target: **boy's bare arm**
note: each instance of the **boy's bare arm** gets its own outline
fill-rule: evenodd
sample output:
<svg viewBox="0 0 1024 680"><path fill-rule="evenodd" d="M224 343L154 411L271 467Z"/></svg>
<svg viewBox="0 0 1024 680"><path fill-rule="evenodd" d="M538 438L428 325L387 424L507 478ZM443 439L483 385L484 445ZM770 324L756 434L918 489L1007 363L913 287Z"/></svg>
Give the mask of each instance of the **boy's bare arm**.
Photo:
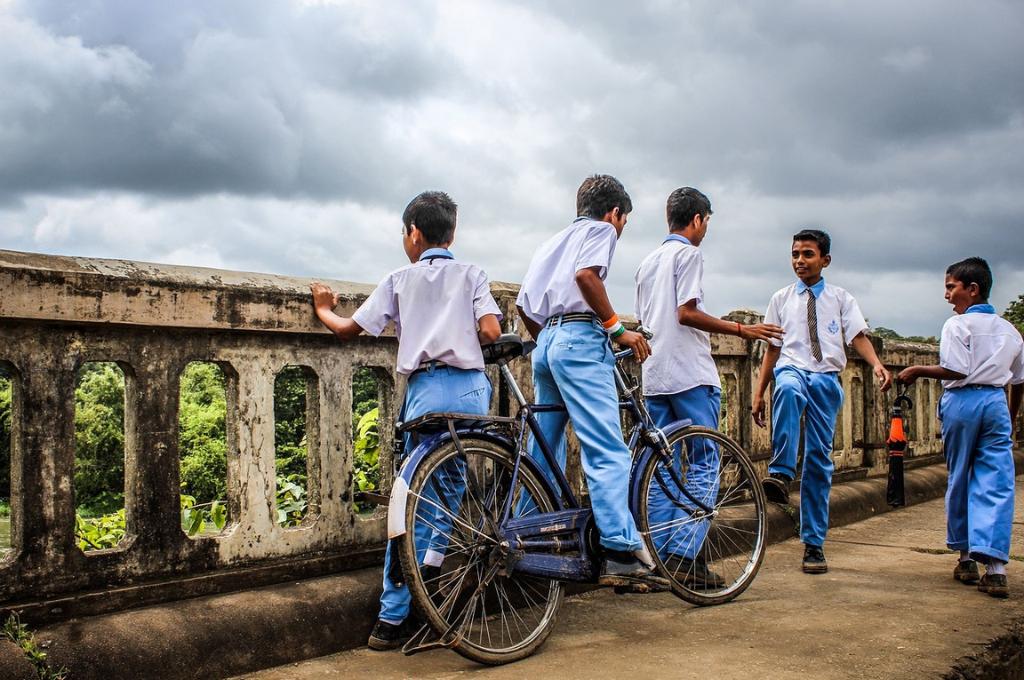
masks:
<svg viewBox="0 0 1024 680"><path fill-rule="evenodd" d="M362 328L350 318L342 317L333 312L333 308L338 304L339 296L331 290L331 288L319 282L313 282L310 286L313 296L313 303L316 314L321 323L340 339L345 340L353 339L363 332Z"/></svg>
<svg viewBox="0 0 1024 680"><path fill-rule="evenodd" d="M755 423L760 427L765 427L765 404L763 395L769 384L776 364L781 353L781 347L769 344L766 350L762 360L758 382L754 392L751 412Z"/></svg>
<svg viewBox="0 0 1024 680"><path fill-rule="evenodd" d="M606 289L595 267L578 270L575 277L578 286L584 299L601 321L609 320L615 313L608 297ZM641 333L627 331L614 340L615 343L633 349L635 358L642 363L650 355L651 350L646 338Z"/></svg>
<svg viewBox="0 0 1024 680"><path fill-rule="evenodd" d="M531 336L535 341L539 336L542 326L528 316L524 311L522 307L517 305L517 310L520 318L523 322Z"/></svg>
<svg viewBox="0 0 1024 680"><path fill-rule="evenodd" d="M861 331L853 340L851 344L861 357L872 366L873 372L876 379L880 383L879 387L880 391L885 392L891 387L893 378L891 373L886 369L879 359L870 340L866 334Z"/></svg>
<svg viewBox="0 0 1024 680"><path fill-rule="evenodd" d="M488 314L481 317L478 323L478 337L481 345L486 345L495 342L501 334L501 328L497 316L493 314Z"/></svg>
<svg viewBox="0 0 1024 680"><path fill-rule="evenodd" d="M929 378L939 380L960 380L966 377L965 375L945 368L939 365L928 365L926 366L912 366L904 369L897 375L896 380L907 385L912 384L917 378Z"/></svg>
<svg viewBox="0 0 1024 680"><path fill-rule="evenodd" d="M696 300L691 300L678 307L678 323L711 333L734 335L748 339L759 340L782 339L784 332L782 328L773 324L742 324L721 319L710 315L698 309Z"/></svg>

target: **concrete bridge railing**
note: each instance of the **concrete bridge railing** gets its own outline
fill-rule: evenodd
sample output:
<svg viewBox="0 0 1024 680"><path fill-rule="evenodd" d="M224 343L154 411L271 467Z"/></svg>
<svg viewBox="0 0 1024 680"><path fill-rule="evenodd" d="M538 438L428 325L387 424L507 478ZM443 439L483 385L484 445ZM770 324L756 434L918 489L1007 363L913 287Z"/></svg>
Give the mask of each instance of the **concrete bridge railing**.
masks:
<svg viewBox="0 0 1024 680"><path fill-rule="evenodd" d="M334 572L378 562L384 538L383 511L363 516L352 509L352 374L359 366L373 369L380 380L383 487L391 470L389 435L403 386L393 373L396 343L393 335L341 344L320 327L311 310L307 279L120 261L48 256L0 250L0 363L13 378L12 547L0 562L0 608L20 608L45 620ZM125 446L126 538L116 548L84 552L75 543L74 422L76 376L84 362L115 361L126 374ZM216 362L227 376L228 500L230 523L220 534L189 537L181 528L179 497L179 379L188 362ZM308 491L311 509L300 527L284 528L275 521L274 377L287 366L304 366L311 377L307 393ZM868 366L853 359L842 377L846 396L834 449L838 469L858 476L884 471L888 400L876 392ZM769 434L753 426L748 409L762 349L735 337L715 337L714 348L724 383L724 428L743 443L764 467L770 450ZM911 425L912 451L923 458L942 451L934 414L940 388L931 382L915 388L916 413ZM893 368L937 360L934 346L875 341L885 362ZM343 298L338 312L350 315L373 287L334 281ZM514 326L515 285L493 285L509 329ZM529 362L518 362L517 376L529 392ZM509 409L508 392L498 389L494 409Z"/></svg>

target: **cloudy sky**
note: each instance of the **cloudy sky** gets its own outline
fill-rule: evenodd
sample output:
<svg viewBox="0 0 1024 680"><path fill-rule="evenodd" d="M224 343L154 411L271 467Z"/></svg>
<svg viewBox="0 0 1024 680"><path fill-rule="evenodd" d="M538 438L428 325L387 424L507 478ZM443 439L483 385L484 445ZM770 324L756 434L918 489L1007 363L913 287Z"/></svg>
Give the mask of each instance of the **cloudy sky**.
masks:
<svg viewBox="0 0 1024 680"><path fill-rule="evenodd" d="M493 279L519 281L535 244L573 219L575 190L585 175L603 171L620 177L634 198L635 210L618 249L609 282L617 307L631 311L631 276L645 253L661 242L665 198L676 186L695 185L711 196L715 212L706 244L706 304L716 314L740 307L763 309L772 291L790 282L789 238L799 227L824 226L834 238L834 261L827 278L855 293L872 324L931 336L950 312L941 295L945 265L974 253L988 258L997 273L993 302L1001 309L1024 288L1024 9L1020 2L931 0L891 2L791 1L506 2L486 0L428 2L212 0L0 0L0 248L199 265L371 282L402 262L399 215L409 199L423 189L447 189L461 206L457 254L483 265Z"/></svg>

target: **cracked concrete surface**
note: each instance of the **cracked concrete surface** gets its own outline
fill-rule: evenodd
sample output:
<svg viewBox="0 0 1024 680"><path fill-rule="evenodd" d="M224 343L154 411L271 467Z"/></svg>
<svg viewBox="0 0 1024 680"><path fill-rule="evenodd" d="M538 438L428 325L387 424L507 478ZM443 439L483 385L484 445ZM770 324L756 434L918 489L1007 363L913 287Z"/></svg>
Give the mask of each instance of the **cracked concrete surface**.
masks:
<svg viewBox="0 0 1024 680"><path fill-rule="evenodd" d="M248 680L296 680L353 677L442 679L471 676L493 678L550 677L587 680L598 678L849 678L879 680L943 677L962 657L978 653L1013 622L1024 619L1024 507L1024 477L1018 477L1013 560L1008 568L1012 598L999 601L951 579L954 557L946 551L943 500L932 501L831 530L825 547L831 571L818 577L800 573L801 544L794 539L770 547L756 581L744 595L728 605L696 609L667 594L622 597L603 589L566 601L550 639L536 655L522 662L494 669L478 666L449 651L435 651L411 657L362 649L241 676Z"/></svg>

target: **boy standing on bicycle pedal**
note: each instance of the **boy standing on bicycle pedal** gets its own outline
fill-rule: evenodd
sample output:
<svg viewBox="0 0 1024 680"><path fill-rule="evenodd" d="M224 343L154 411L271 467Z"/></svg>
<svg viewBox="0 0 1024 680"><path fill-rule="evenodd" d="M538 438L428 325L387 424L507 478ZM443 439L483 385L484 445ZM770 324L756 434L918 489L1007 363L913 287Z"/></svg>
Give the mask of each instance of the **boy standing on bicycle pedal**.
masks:
<svg viewBox="0 0 1024 680"><path fill-rule="evenodd" d="M873 369L880 391L885 392L891 387L892 376L879 360L866 333L868 327L855 299L843 289L826 283L820 272L831 263L829 234L815 229L805 229L793 236L791 263L798 281L776 292L770 300L764 321L784 328L784 338L770 340L762 362L758 383L753 396L752 415L757 426L765 427L765 406L763 394L774 374L775 384L772 399L772 435L773 457L769 465L769 477L762 481L767 500L788 504L788 485L795 477L802 415L804 422L804 449L800 505L800 530L805 549L801 569L807 574L827 573L827 563L822 549L828 528L830 491L833 468L831 455L836 419L844 397L839 375L846 365L845 344L850 344Z"/></svg>
<svg viewBox="0 0 1024 680"><path fill-rule="evenodd" d="M635 275L637 319L653 333L651 357L642 365L644 395L649 413L657 426L663 428L676 421L689 420L692 424L713 429L718 429L721 397L720 379L711 351L710 332L733 335L749 339L773 340L783 337L782 327L771 324L746 325L717 318L705 313L703 281L704 259L700 247L706 236L712 211L709 199L696 188L682 187L672 192L667 200L666 211L669 233L661 245L644 259ZM650 502L650 519L659 555L671 571L682 573L688 584L713 588L722 586L721 578L709 569L701 550L708 528L706 523L689 523L682 508L655 487ZM695 498L712 500L717 491L718 453L714 442L698 440L689 448L686 477L688 490ZM654 532L655 525L678 528L671 531Z"/></svg>
<svg viewBox="0 0 1024 680"><path fill-rule="evenodd" d="M378 337L392 320L399 340L396 372L409 377L400 420L411 420L430 412L445 411L484 414L488 413L492 388L485 374L481 345L493 342L500 334L501 313L490 292L487 275L475 265L456 261L449 249L454 240L457 206L445 192L423 192L410 202L403 213L403 246L411 264L389 273L351 318L342 318L332 311L338 301L336 293L318 281L311 285L315 310L319 320L341 340L351 340L364 331ZM382 650L397 648L412 634L412 625L407 622L410 606L408 586L392 581L392 562L397 559L389 543L385 558L383 588L379 617L367 643L371 649ZM417 546L423 545L425 565L430 565L431 551L426 551L427 536L417 536Z"/></svg>
<svg viewBox="0 0 1024 680"><path fill-rule="evenodd" d="M628 331L619 321L608 298L604 284L616 246L633 205L621 182L609 175L594 175L584 180L577 193L577 218L567 227L543 243L534 254L517 299L518 312L538 345L532 356L536 402L546 404L564 404L567 412L537 414L544 437L554 446L559 464L564 471L566 456L564 436L567 419L572 422L581 444L581 461L587 481L594 518L604 550L599 584L631 588L638 593L668 587L669 581L656 575L628 506L631 456L622 436L617 388L614 377L615 360L610 341L632 349L641 363L650 355L650 346L641 334ZM535 440L530 454L553 480L552 474Z"/></svg>

